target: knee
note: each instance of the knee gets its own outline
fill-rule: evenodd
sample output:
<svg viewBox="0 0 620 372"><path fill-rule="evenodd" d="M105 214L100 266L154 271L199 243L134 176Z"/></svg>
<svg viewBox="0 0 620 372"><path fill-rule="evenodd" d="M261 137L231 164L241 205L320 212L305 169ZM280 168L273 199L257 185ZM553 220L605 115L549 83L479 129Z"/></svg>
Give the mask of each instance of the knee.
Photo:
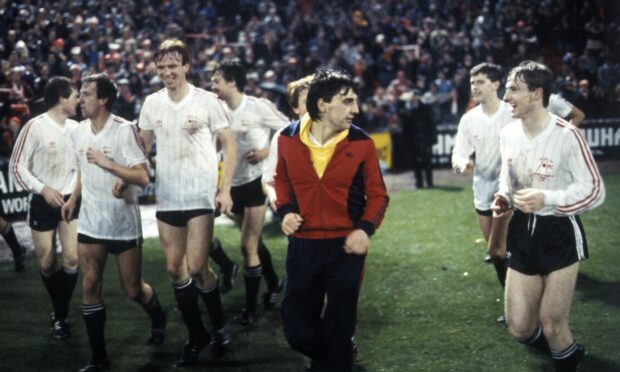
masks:
<svg viewBox="0 0 620 372"><path fill-rule="evenodd" d="M168 262L167 265L167 271L170 278L173 283L179 282L179 281L183 279L183 271L181 266L175 263L172 263Z"/></svg>
<svg viewBox="0 0 620 372"><path fill-rule="evenodd" d="M535 324L531 325L526 322L522 321L517 321L507 318L506 323L509 333L516 339L520 341L526 340L532 335L536 328Z"/></svg>
<svg viewBox="0 0 620 372"><path fill-rule="evenodd" d="M550 340L555 340L560 333L563 327L563 323L561 318L555 316L547 315L543 315L540 319L541 325L546 338Z"/></svg>
<svg viewBox="0 0 620 372"><path fill-rule="evenodd" d="M124 293L126 297L127 298L133 301L137 302L141 302L143 294L143 292L141 286L137 285L132 285L130 286L125 286L124 289Z"/></svg>
<svg viewBox="0 0 620 372"><path fill-rule="evenodd" d="M73 269L77 268L79 261L77 253L76 254L72 254L64 256L63 260L63 264L66 268Z"/></svg>
<svg viewBox="0 0 620 372"><path fill-rule="evenodd" d="M194 262L188 264L188 271L190 276L194 278L201 276L204 271L206 265L205 261L201 262L194 261Z"/></svg>

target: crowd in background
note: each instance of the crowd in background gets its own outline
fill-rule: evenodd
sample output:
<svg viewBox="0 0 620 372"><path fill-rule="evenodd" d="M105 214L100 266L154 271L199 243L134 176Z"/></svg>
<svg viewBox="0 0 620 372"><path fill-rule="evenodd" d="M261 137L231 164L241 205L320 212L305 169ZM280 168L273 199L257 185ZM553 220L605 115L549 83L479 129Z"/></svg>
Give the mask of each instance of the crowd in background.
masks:
<svg viewBox="0 0 620 372"><path fill-rule="evenodd" d="M193 51L190 79L198 87L209 88L210 73L218 61L228 57L238 57L245 63L248 74L247 93L270 98L286 112L284 94L286 83L312 72L321 65L347 69L358 82L361 113L356 121L367 130L400 133L405 126L406 111L427 108L432 125L457 122L470 105L468 70L483 61L498 63L508 69L525 59L538 60L551 66L557 75L556 91L582 109L589 118L620 117L620 4L611 0L336 0L220 0L202 1L108 0L0 1L0 91L3 155L19 127L31 116L42 112L42 88L52 75L67 75L78 85L83 77L93 72L106 72L117 81L120 96L115 112L129 120L137 119L143 98L161 87L152 58L154 48L165 38L173 36L185 40Z"/></svg>

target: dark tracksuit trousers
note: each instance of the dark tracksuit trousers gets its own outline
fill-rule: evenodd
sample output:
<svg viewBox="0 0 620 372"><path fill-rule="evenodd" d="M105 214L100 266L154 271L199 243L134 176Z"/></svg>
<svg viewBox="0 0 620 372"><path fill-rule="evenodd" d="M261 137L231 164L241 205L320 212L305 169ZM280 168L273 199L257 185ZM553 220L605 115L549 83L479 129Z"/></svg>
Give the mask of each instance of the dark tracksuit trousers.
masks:
<svg viewBox="0 0 620 372"><path fill-rule="evenodd" d="M349 255L344 250L345 238L325 239L305 239L290 237L286 262L287 280L283 302L281 308L285 337L292 348L328 366L330 371L352 371L354 363L353 348L351 339L354 333L357 303L364 265L365 256ZM325 294L328 299L323 320L321 316Z"/></svg>

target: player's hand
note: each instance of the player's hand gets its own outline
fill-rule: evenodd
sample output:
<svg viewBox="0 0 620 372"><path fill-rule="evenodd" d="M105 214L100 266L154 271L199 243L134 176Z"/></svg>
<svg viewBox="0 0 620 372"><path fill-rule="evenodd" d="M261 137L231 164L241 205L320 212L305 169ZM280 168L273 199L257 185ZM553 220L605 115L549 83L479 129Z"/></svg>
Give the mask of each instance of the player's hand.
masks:
<svg viewBox="0 0 620 372"><path fill-rule="evenodd" d="M73 220L74 213L76 206L76 201L75 201L71 198L62 206L61 211L61 215L62 219L66 222L69 222Z"/></svg>
<svg viewBox="0 0 620 372"><path fill-rule="evenodd" d="M519 190L514 193L513 202L516 207L526 213L533 213L541 209L544 205L544 196L543 192L538 189L527 188L529 189L525 189Z"/></svg>
<svg viewBox="0 0 620 372"><path fill-rule="evenodd" d="M366 255L368 251L369 243L369 238L365 231L360 229L356 229L351 232L347 237L345 241L344 247L346 254L362 255Z"/></svg>
<svg viewBox="0 0 620 372"><path fill-rule="evenodd" d="M270 195L269 194L268 199L269 205L272 210L273 211L277 211L276 200L277 199L275 193Z"/></svg>
<svg viewBox="0 0 620 372"><path fill-rule="evenodd" d="M493 211L493 218L500 218L504 217L509 210L510 210L508 201L502 195L496 194L493 202L490 209Z"/></svg>
<svg viewBox="0 0 620 372"><path fill-rule="evenodd" d="M124 198L124 194L127 189L128 185L126 182L121 179L119 179L114 185L112 189L112 194L115 198L120 199Z"/></svg>
<svg viewBox="0 0 620 372"><path fill-rule="evenodd" d="M229 192L218 192L215 199L216 209L217 209L223 214L227 214L232 213L233 202Z"/></svg>
<svg viewBox="0 0 620 372"><path fill-rule="evenodd" d="M286 236L292 235L294 233L299 229L302 224L304 220L299 214L295 213L289 213L284 216L282 223L282 230Z"/></svg>
<svg viewBox="0 0 620 372"><path fill-rule="evenodd" d="M251 164L256 164L258 163L267 157L269 153L269 148L265 148L267 149L253 149L249 151L244 155L244 159L250 163Z"/></svg>
<svg viewBox="0 0 620 372"><path fill-rule="evenodd" d="M49 205L52 207L56 207L58 208L62 207L65 203L65 202L62 195L57 191L45 185L41 191L41 194Z"/></svg>
<svg viewBox="0 0 620 372"><path fill-rule="evenodd" d="M473 161L470 159L467 163L463 164L464 163L457 163L453 164L453 168L455 172L455 173L459 174L464 173L468 173L473 169L474 165Z"/></svg>
<svg viewBox="0 0 620 372"><path fill-rule="evenodd" d="M99 149L96 149L91 147L87 149L86 156L89 163L93 163L97 165L102 168L106 169L110 162L110 161L103 152Z"/></svg>

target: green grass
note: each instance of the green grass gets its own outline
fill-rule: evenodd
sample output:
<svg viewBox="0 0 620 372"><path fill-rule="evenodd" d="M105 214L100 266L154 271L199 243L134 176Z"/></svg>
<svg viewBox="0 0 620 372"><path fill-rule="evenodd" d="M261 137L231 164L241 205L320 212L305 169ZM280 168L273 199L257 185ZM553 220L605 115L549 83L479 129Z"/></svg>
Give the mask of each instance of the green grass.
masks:
<svg viewBox="0 0 620 372"><path fill-rule="evenodd" d="M484 245L475 241L481 236L473 210L469 185L465 182L449 188L393 193L385 222L372 241L359 306L357 338L360 350L359 371L552 371L550 358L528 351L511 338L504 327L495 323L503 308L502 295L492 266L482 263ZM582 265L571 317L571 325L576 337L588 347L589 354L580 371L620 371L620 221L620 176L606 176L607 199L604 205L584 215L583 220L587 233L591 258ZM25 274L15 274L8 263L0 269L0 371L68 371L78 369L89 357L89 350L79 309L81 289L76 289L71 309L72 337L66 342L51 341L47 326L50 305L38 275L35 258L29 257ZM185 335L179 313L174 308L174 298L166 273L163 255L156 239L148 239L144 248L144 278L156 288L164 306L169 313L169 334L164 346L153 348L144 344L150 324L139 306L123 298L113 257L109 260L105 275L104 296L107 312L106 339L114 371L165 371L180 354ZM282 335L277 312L261 313L257 328L248 332L235 327L233 345L229 354L219 361L213 361L204 353L203 358L210 371L301 371L306 362L304 358L289 349ZM280 234L278 226L273 223L266 226L264 234L279 273L283 273L286 239ZM230 226L216 228L216 233L231 256L239 262L238 232ZM238 275L237 286L222 299L229 319L243 306L242 276Z"/></svg>

